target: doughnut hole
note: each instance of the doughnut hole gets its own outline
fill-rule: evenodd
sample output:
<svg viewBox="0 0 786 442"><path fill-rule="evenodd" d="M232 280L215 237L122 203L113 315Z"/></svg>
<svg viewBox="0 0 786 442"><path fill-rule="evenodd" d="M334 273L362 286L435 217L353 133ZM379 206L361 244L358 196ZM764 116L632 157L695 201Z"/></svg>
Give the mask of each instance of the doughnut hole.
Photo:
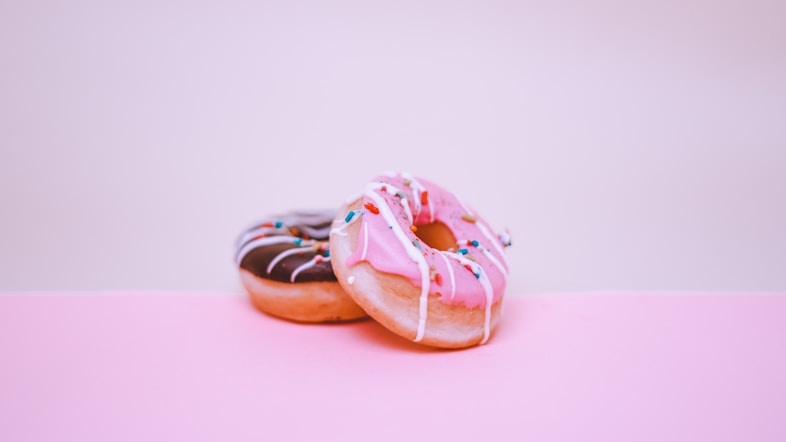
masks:
<svg viewBox="0 0 786 442"><path fill-rule="evenodd" d="M417 225L414 234L423 242L430 247L437 250L444 251L455 249L457 240L448 227L444 223L438 222L427 224Z"/></svg>

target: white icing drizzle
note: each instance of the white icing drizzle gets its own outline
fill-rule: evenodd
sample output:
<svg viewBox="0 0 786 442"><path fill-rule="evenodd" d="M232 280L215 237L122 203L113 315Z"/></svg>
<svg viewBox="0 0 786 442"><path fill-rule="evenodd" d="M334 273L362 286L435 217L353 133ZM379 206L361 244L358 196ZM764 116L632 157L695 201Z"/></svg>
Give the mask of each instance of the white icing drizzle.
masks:
<svg viewBox="0 0 786 442"><path fill-rule="evenodd" d="M387 194L395 196L398 195L407 216L407 218L410 224L414 224L414 218L409 206L408 202L408 198L405 193L398 188L390 184L386 183L372 183L368 185L368 190L384 190Z"/></svg>
<svg viewBox="0 0 786 442"><path fill-rule="evenodd" d="M301 272L307 269L312 267L319 262L326 262L330 261L330 257L324 257L320 255L316 255L316 256L307 262L301 265L294 270L290 278L290 282L294 283L297 275Z"/></svg>
<svg viewBox="0 0 786 442"><path fill-rule="evenodd" d="M362 253L360 259L362 260L366 260L368 248L368 223L364 223L363 226L363 233L364 237L363 248Z"/></svg>
<svg viewBox="0 0 786 442"><path fill-rule="evenodd" d="M302 247L298 248L294 248L286 250L278 254L269 264L266 270L268 276L272 271L276 264L288 256L307 251L313 250L313 247Z"/></svg>
<svg viewBox="0 0 786 442"><path fill-rule="evenodd" d="M478 228L481 232L497 250L503 261L507 268L507 261L499 240L496 236L491 233L481 221L479 218L475 223ZM475 217L476 215L460 200L456 198L458 202L465 212L469 215ZM503 273L507 276L507 270Z"/></svg>
<svg viewBox="0 0 786 442"><path fill-rule="evenodd" d="M466 245L469 240L461 239L456 242L462 247L473 247L478 250L486 256L491 261L494 266L498 268L503 275L508 276L508 271L506 267L502 265L498 259L486 248L481 245L475 246Z"/></svg>
<svg viewBox="0 0 786 442"><path fill-rule="evenodd" d="M283 225L280 227L271 227L273 226L264 227L260 226L251 228L251 229L246 231L240 236L236 242L236 246L239 247L249 241L258 236L275 234L282 235L290 236L287 229Z"/></svg>
<svg viewBox="0 0 786 442"><path fill-rule="evenodd" d="M499 261L489 250L482 246L476 247L486 256L487 256L492 263L498 268L503 275L508 276L508 271Z"/></svg>
<svg viewBox="0 0 786 442"><path fill-rule="evenodd" d="M282 234L289 235L289 228L295 226L302 232L313 238L328 238L329 227L317 228L313 227L314 225L329 224L335 216L335 210L325 210L316 212L296 212L268 218L258 221L248 226L243 232L236 242L236 246L239 247L247 241L259 235ZM279 223L279 227L274 226ZM272 224L267 226L264 224Z"/></svg>
<svg viewBox="0 0 786 442"><path fill-rule="evenodd" d="M236 257L236 262L239 264L242 260L250 251L259 247L275 244L283 244L287 243L292 244L304 244L309 245L313 244L313 241L307 240L302 240L298 238L289 236L271 236L257 239L249 242L239 251Z"/></svg>
<svg viewBox="0 0 786 442"><path fill-rule="evenodd" d="M420 214L422 207L422 195L426 190L425 188L415 177L408 173L401 173L401 177L409 181L415 197L413 202L414 202L417 214ZM433 223L434 221L435 214L433 209L432 200L429 198L427 202L429 210L430 223Z"/></svg>
<svg viewBox="0 0 786 442"><path fill-rule="evenodd" d="M411 259L416 262L421 273L421 291L419 305L419 320L417 334L414 341L418 342L422 340L424 336L428 310L428 296L430 284L430 273L428 264L425 258L421 253L409 240L402 230L399 224L396 220L389 206L382 197L375 193L373 187L365 192L365 196L373 200L376 204L385 220L391 227L395 235L400 242Z"/></svg>
<svg viewBox="0 0 786 442"><path fill-rule="evenodd" d="M493 299L493 290L487 275L478 264L470 260L459 254L451 252L444 252L445 255L453 258L463 265L468 265L476 270L475 271L476 275L480 275L477 278L484 290L486 298L486 302L484 320L484 336L480 344L485 344L490 336L490 328L491 310Z"/></svg>
<svg viewBox="0 0 786 442"><path fill-rule="evenodd" d="M347 227L361 218L361 213L363 212L357 211L348 212L354 214L348 222L346 220L341 226L331 229L330 234L332 235L334 234L342 236L347 236L346 229Z"/></svg>
<svg viewBox="0 0 786 442"><path fill-rule="evenodd" d="M507 261L504 252L500 243L499 239L488 230L483 223L479 220L475 223L481 232L497 250L499 255L502 259L505 266L507 269ZM503 273L507 276L507 270Z"/></svg>
<svg viewBox="0 0 786 442"><path fill-rule="evenodd" d="M413 197L413 202L415 206L415 210L416 214L419 214L421 210L421 196L420 194L423 188L415 179L411 174L407 173L401 173L400 176L405 180L409 182L409 186L413 191L414 199Z"/></svg>
<svg viewBox="0 0 786 442"><path fill-rule="evenodd" d="M455 296L456 290L456 286L455 277L453 269L444 253L441 252L436 254L441 257L444 261L449 275L451 290L450 299L453 300Z"/></svg>

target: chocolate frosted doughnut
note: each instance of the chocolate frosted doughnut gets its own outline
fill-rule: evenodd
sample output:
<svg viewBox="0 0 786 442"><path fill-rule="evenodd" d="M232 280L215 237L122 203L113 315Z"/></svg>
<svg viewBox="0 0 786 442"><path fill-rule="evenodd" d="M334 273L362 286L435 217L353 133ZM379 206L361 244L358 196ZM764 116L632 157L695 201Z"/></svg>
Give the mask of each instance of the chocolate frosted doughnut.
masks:
<svg viewBox="0 0 786 442"><path fill-rule="evenodd" d="M246 230L238 241L237 262L240 268L247 270L260 278L283 282L292 282L336 281L330 262L329 246L327 240L335 211L323 211L319 212L296 212L263 220Z"/></svg>
<svg viewBox="0 0 786 442"><path fill-rule="evenodd" d="M331 224L336 211L318 211L314 212L294 212L262 220L244 231L237 242L236 262L238 266L242 282L256 307L267 313L290 320L305 322L317 322L351 320L366 316L365 312L349 298L338 283L332 269L328 239Z"/></svg>

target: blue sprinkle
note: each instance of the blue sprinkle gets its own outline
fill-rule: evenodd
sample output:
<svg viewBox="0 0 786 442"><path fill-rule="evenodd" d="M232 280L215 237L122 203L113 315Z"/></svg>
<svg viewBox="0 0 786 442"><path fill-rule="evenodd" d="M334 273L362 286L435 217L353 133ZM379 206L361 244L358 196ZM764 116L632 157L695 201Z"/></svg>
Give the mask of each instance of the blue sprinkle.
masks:
<svg viewBox="0 0 786 442"><path fill-rule="evenodd" d="M325 252L324 256L326 257L330 257L330 250L325 250Z"/></svg>
<svg viewBox="0 0 786 442"><path fill-rule="evenodd" d="M350 211L345 218L345 222L347 223L354 217L355 213L355 211Z"/></svg>
<svg viewBox="0 0 786 442"><path fill-rule="evenodd" d="M471 243L473 246L477 247L479 246L479 242L476 240L472 240Z"/></svg>
<svg viewBox="0 0 786 442"><path fill-rule="evenodd" d="M276 221L275 223L275 227L277 228L281 228L283 225L284 224L280 221Z"/></svg>
<svg viewBox="0 0 786 442"><path fill-rule="evenodd" d="M468 252L468 250L466 249L459 249L458 252L459 254L466 255Z"/></svg>
<svg viewBox="0 0 786 442"><path fill-rule="evenodd" d="M294 243L299 246L302 244L302 239L300 238L296 238L298 239L295 239Z"/></svg>

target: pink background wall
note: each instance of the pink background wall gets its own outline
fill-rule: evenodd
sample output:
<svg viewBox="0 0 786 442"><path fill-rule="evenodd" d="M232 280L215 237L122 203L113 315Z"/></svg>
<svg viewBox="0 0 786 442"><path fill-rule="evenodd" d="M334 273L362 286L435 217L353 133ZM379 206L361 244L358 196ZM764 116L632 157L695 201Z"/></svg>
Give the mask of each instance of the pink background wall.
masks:
<svg viewBox="0 0 786 442"><path fill-rule="evenodd" d="M476 207L492 224L512 230L510 293L592 290L786 291L786 3L777 1L491 2L128 2L81 0L56 2L0 2L0 290L236 290L239 286L231 259L233 238L246 224L262 215L297 208L336 206L381 170L404 169L442 184Z"/></svg>

